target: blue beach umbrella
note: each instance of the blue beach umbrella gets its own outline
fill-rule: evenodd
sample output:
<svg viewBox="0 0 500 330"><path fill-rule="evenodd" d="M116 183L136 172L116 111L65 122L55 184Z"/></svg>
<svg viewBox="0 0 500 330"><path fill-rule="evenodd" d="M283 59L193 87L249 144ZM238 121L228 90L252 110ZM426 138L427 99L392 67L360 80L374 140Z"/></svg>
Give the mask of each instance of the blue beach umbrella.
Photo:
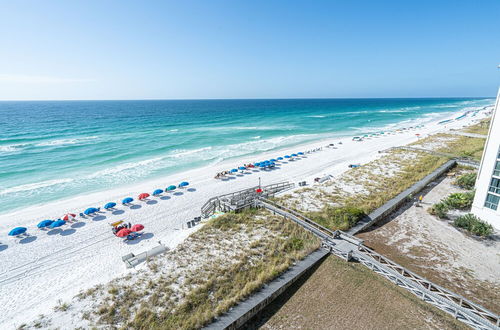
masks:
<svg viewBox="0 0 500 330"><path fill-rule="evenodd" d="M252 164L257 167L261 165L260 164L259 162Z"/></svg>
<svg viewBox="0 0 500 330"><path fill-rule="evenodd" d="M283 160L283 157L278 157L277 160Z"/></svg>
<svg viewBox="0 0 500 330"><path fill-rule="evenodd" d="M97 212L97 209L93 207L89 208L84 211L84 214L89 215L94 213Z"/></svg>
<svg viewBox="0 0 500 330"><path fill-rule="evenodd" d="M104 205L104 209L110 209L116 206L116 203L112 202L108 202L108 203Z"/></svg>
<svg viewBox="0 0 500 330"><path fill-rule="evenodd" d="M127 204L132 202L133 200L133 198L131 197L126 197L128 198L124 198L122 201L122 204Z"/></svg>
<svg viewBox="0 0 500 330"><path fill-rule="evenodd" d="M302 152L298 152L298 155L304 155L304 153Z"/></svg>
<svg viewBox="0 0 500 330"><path fill-rule="evenodd" d="M284 158L289 159L287 158L291 158L291 156L287 155L285 155Z"/></svg>
<svg viewBox="0 0 500 330"><path fill-rule="evenodd" d="M170 187L167 187L166 191L171 191L176 189L176 186L172 185L168 186Z"/></svg>
<svg viewBox="0 0 500 330"><path fill-rule="evenodd" d="M56 228L66 224L67 223L63 220L59 220L61 219L58 220L53 222L49 227L50 228Z"/></svg>
<svg viewBox="0 0 500 330"><path fill-rule="evenodd" d="M274 159L269 160L272 162L276 162L278 160Z"/></svg>
<svg viewBox="0 0 500 330"><path fill-rule="evenodd" d="M44 228L49 226L55 221L51 220L44 220L39 223L38 223L37 227L40 228Z"/></svg>
<svg viewBox="0 0 500 330"><path fill-rule="evenodd" d="M185 182L181 182L179 185L179 187L185 187L189 185L189 183L184 181Z"/></svg>
<svg viewBox="0 0 500 330"><path fill-rule="evenodd" d="M236 169L231 169L230 172L233 173L238 172L238 170Z"/></svg>
<svg viewBox="0 0 500 330"><path fill-rule="evenodd" d="M246 170L246 167L239 167L238 169L244 171L242 170Z"/></svg>
<svg viewBox="0 0 500 330"><path fill-rule="evenodd" d="M7 235L12 236L16 236L22 234L26 232L27 228L23 227L17 227L13 229L9 232L9 234Z"/></svg>
<svg viewBox="0 0 500 330"><path fill-rule="evenodd" d="M294 153L295 154L290 155L293 157L297 157L298 155Z"/></svg>
<svg viewBox="0 0 500 330"><path fill-rule="evenodd" d="M161 189L156 189L153 193L154 196L162 194L164 191Z"/></svg>

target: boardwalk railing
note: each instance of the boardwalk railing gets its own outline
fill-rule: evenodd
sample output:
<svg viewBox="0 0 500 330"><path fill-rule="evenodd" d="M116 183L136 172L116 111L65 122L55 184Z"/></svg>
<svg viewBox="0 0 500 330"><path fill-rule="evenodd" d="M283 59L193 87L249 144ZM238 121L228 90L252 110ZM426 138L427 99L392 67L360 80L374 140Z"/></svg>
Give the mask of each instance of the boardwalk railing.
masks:
<svg viewBox="0 0 500 330"><path fill-rule="evenodd" d="M275 214L279 214L297 223L323 240L323 245L329 248L330 252L346 260L355 260L359 262L399 286L411 292L427 302L452 315L458 320L476 329L494 329L500 326L500 317L481 306L472 302L461 296L439 286L414 273L363 245L362 241L339 230L333 231L318 224L299 213L266 199L259 197L258 205L267 209Z"/></svg>

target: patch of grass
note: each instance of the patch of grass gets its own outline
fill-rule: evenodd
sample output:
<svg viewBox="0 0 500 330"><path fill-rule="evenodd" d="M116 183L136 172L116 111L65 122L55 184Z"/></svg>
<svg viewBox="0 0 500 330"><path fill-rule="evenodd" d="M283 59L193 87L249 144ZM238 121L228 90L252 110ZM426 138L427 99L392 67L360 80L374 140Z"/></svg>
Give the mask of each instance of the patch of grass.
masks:
<svg viewBox="0 0 500 330"><path fill-rule="evenodd" d="M346 230L353 226L360 220L365 216L365 212L361 209L353 206L335 207L328 206L317 212L312 212L308 214L309 217L321 225L328 228L336 230Z"/></svg>
<svg viewBox="0 0 500 330"><path fill-rule="evenodd" d="M463 136L455 136L455 138L448 141L445 146L437 149L436 151L447 153L455 155L459 157L470 158L474 160L480 161L482 156L483 151L485 142L485 138L475 138Z"/></svg>
<svg viewBox="0 0 500 330"><path fill-rule="evenodd" d="M468 127L463 130L464 132L471 133L487 135L489 130L489 126L491 121L489 118L483 120L477 124L473 125Z"/></svg>
<svg viewBox="0 0 500 330"><path fill-rule="evenodd" d="M480 236L490 236L493 232L493 227L476 216L470 213L459 217L454 221L454 225L460 228L465 229L471 233Z"/></svg>
<svg viewBox="0 0 500 330"><path fill-rule="evenodd" d="M457 180L453 183L456 185L462 188L462 189L466 189L469 190L474 188L477 176L477 173L466 173L468 174L464 174L457 178Z"/></svg>
<svg viewBox="0 0 500 330"><path fill-rule="evenodd" d="M177 258L181 255L190 253L194 256L212 255L213 258L196 260L199 268L193 268L190 256L186 259L184 271L180 272L182 278L171 278L169 273L161 271L162 263L158 260L154 261L158 269L146 271L155 274L154 280L145 279L142 286L138 284L133 287L116 285L106 287L106 296L93 310L91 324L96 320L98 325L136 329L191 329L200 328L207 324L284 272L292 265L319 247L321 243L319 239L296 224L279 216L275 216L264 210L247 210L239 213L229 213L208 221L204 226L194 233L171 254L170 258ZM247 235L254 237L245 248L241 249L237 237ZM217 256L217 250L224 246L231 245L224 250L235 255ZM184 267L180 260L175 267ZM216 243L207 244L215 239Z"/></svg>
<svg viewBox="0 0 500 330"><path fill-rule="evenodd" d="M68 303L64 302L64 304L60 299L59 301L58 299L57 304L54 308L55 311L67 311L69 309L70 305Z"/></svg>

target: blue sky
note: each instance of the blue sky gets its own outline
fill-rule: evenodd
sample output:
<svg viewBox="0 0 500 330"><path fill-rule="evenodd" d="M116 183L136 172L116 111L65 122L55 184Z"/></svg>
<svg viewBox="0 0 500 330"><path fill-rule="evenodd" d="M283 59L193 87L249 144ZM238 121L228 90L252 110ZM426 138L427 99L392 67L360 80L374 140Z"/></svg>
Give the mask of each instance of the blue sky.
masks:
<svg viewBox="0 0 500 330"><path fill-rule="evenodd" d="M171 99L216 98L374 97L495 96L500 80L500 25L499 20L500 0L466 1L255 1L66 1L0 1L0 100L57 99Z"/></svg>

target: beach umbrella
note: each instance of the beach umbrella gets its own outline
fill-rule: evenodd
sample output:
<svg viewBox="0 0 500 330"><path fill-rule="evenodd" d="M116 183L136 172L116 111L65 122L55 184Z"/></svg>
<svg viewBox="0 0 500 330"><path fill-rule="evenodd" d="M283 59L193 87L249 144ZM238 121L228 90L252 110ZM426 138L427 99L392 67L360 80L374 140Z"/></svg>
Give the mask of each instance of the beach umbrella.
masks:
<svg viewBox="0 0 500 330"><path fill-rule="evenodd" d="M144 228L145 227L141 224L136 224L131 227L131 231L136 232L142 231Z"/></svg>
<svg viewBox="0 0 500 330"><path fill-rule="evenodd" d="M38 223L37 227L40 228L44 228L49 226L55 221L51 220L44 220L39 223Z"/></svg>
<svg viewBox="0 0 500 330"><path fill-rule="evenodd" d="M133 200L134 199L130 197L126 197L128 198L124 198L122 201L122 204L128 204L132 202Z"/></svg>
<svg viewBox="0 0 500 330"><path fill-rule="evenodd" d="M176 189L176 186L172 185L171 185L167 187L166 191L171 191Z"/></svg>
<svg viewBox="0 0 500 330"><path fill-rule="evenodd" d="M302 152L298 152L298 155L304 155L304 153Z"/></svg>
<svg viewBox="0 0 500 330"><path fill-rule="evenodd" d="M278 157L277 160L283 160L283 157Z"/></svg>
<svg viewBox="0 0 500 330"><path fill-rule="evenodd" d="M260 164L259 162L256 163L254 163L254 167L255 165L256 167L261 165Z"/></svg>
<svg viewBox="0 0 500 330"><path fill-rule="evenodd" d="M13 229L9 232L9 234L7 235L11 236L15 236L20 235L26 232L27 228L23 227L17 227Z"/></svg>
<svg viewBox="0 0 500 330"><path fill-rule="evenodd" d="M284 158L288 158L287 159L292 157L288 155L285 155Z"/></svg>
<svg viewBox="0 0 500 330"><path fill-rule="evenodd" d="M94 213L97 212L97 209L93 207L89 208L84 211L84 214L89 215Z"/></svg>
<svg viewBox="0 0 500 330"><path fill-rule="evenodd" d="M246 170L246 167L239 167L238 169L244 171L242 170Z"/></svg>
<svg viewBox="0 0 500 330"><path fill-rule="evenodd" d="M297 157L299 155L295 154L290 155L293 157Z"/></svg>
<svg viewBox="0 0 500 330"><path fill-rule="evenodd" d="M278 160L274 159L271 159L271 162L276 162Z"/></svg>
<svg viewBox="0 0 500 330"><path fill-rule="evenodd" d="M50 228L56 228L61 226L67 223L63 220L59 219L59 220L53 222L49 227Z"/></svg>
<svg viewBox="0 0 500 330"><path fill-rule="evenodd" d="M164 191L161 189L156 189L153 193L154 196L162 194Z"/></svg>
<svg viewBox="0 0 500 330"><path fill-rule="evenodd" d="M112 202L108 202L108 203L104 205L104 209L110 209L116 206L116 203Z"/></svg>
<svg viewBox="0 0 500 330"><path fill-rule="evenodd" d="M68 221L69 220L74 220L76 216L76 214L68 213L69 214L65 214L62 218L62 220Z"/></svg>
<svg viewBox="0 0 500 330"><path fill-rule="evenodd" d="M116 236L121 237L125 237L131 233L132 232L131 230L127 228L124 228L122 229L116 233Z"/></svg>
<svg viewBox="0 0 500 330"><path fill-rule="evenodd" d="M185 182L181 182L179 185L179 187L185 187L189 185L189 183L184 181Z"/></svg>
<svg viewBox="0 0 500 330"><path fill-rule="evenodd" d="M262 193L263 190L261 188L257 188L259 189L256 189L257 194L258 193Z"/></svg>
<svg viewBox="0 0 500 330"><path fill-rule="evenodd" d="M141 200L145 199L150 196L148 193L141 193L138 197L139 200Z"/></svg>

